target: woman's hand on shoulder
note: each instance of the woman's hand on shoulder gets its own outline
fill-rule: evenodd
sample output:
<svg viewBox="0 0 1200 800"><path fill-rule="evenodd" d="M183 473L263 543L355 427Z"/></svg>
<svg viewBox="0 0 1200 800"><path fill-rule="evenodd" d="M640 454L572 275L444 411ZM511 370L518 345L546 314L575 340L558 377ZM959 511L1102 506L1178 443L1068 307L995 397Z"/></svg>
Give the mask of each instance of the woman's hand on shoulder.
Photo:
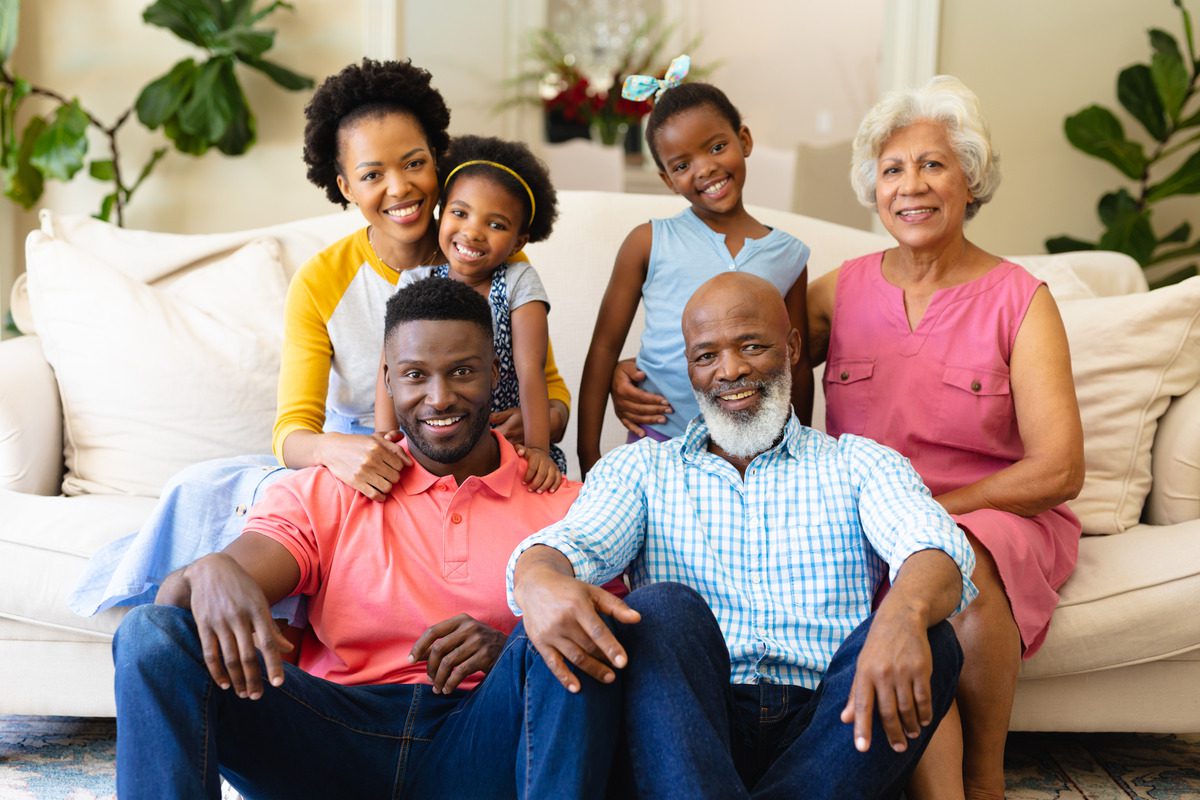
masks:
<svg viewBox="0 0 1200 800"><path fill-rule="evenodd" d="M319 463L325 466L340 480L370 499L379 502L385 499L398 479L402 470L412 464L412 459L399 442L404 436L400 430L377 432L369 435L330 433L323 434L319 453Z"/></svg>

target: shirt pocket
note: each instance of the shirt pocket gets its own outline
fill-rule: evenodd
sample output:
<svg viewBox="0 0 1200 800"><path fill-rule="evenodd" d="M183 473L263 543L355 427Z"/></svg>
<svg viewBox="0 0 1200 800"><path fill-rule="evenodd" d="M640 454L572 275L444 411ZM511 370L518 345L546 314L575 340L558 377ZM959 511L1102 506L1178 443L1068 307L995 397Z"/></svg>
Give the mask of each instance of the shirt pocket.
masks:
<svg viewBox="0 0 1200 800"><path fill-rule="evenodd" d="M828 362L822 380L826 406L826 430L835 435L845 432L862 434L866 429L875 390L874 371L875 359L836 359Z"/></svg>
<svg viewBox="0 0 1200 800"><path fill-rule="evenodd" d="M1010 449L1014 439L1019 442L1016 429L1015 409L1013 404L1009 371L966 365L947 365L943 371L938 418L938 437L942 443L969 451L992 455Z"/></svg>
<svg viewBox="0 0 1200 800"><path fill-rule="evenodd" d="M849 532L841 525L814 525L791 531L785 549L789 563L782 565L785 578L784 597L796 614L805 619L827 619L844 615L847 608L864 602L869 584L862 534L857 531Z"/></svg>

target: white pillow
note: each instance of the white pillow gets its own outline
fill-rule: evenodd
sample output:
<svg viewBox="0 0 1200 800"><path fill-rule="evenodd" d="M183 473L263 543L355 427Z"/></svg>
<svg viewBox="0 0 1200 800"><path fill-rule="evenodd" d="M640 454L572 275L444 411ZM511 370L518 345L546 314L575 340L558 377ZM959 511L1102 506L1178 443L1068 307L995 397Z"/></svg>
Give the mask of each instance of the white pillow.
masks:
<svg viewBox="0 0 1200 800"><path fill-rule="evenodd" d="M1151 483L1151 448L1159 421L1172 398L1188 391L1200 381L1200 276L1153 292L1061 302L1060 308L1070 344L1072 367L1082 420L1087 474L1082 491L1069 505L1082 521L1084 533L1119 533L1138 523Z"/></svg>
<svg viewBox="0 0 1200 800"><path fill-rule="evenodd" d="M257 240L228 255L189 272L165 287L152 287L126 275L71 244L34 231L26 244L28 283L31 310L47 361L53 366L63 403L66 474L63 485L64 494L120 493L156 496L170 475L197 461L236 454L269 452L282 333L283 301L288 286L275 241Z"/></svg>
<svg viewBox="0 0 1200 800"><path fill-rule="evenodd" d="M1036 256L1017 256L1007 259L1019 264L1034 276L1046 283L1051 294L1057 302L1095 297L1095 294L1077 274L1066 257L1055 255L1038 255Z"/></svg>

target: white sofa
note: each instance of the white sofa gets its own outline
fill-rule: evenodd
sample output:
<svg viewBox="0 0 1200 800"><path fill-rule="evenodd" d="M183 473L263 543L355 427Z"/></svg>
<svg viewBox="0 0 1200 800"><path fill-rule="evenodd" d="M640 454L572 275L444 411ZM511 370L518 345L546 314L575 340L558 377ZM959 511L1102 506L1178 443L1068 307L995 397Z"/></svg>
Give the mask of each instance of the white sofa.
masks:
<svg viewBox="0 0 1200 800"><path fill-rule="evenodd" d="M187 384L204 353L128 361L140 348L175 347L168 342L121 340L123 327L142 331L140 315L162 314L161 307L141 295L143 281L179 302L202 302L214 283L226 299L188 318L192 334L236 343L277 342L275 319L285 277L308 255L361 223L354 211L262 230L202 237L120 231L87 219L43 216L44 232L30 235L32 306L23 281L13 295L17 318L32 334L0 343L0 713L112 715L110 638L122 615L117 610L82 619L67 609L64 601L89 555L106 542L135 529L148 512L167 466L229 452L266 451L274 392L255 390L191 427L235 426L223 437L160 423L159 399L144 391L122 395L130 383L179 387L183 406L215 380ZM1127 391L1076 370L1088 433L1089 488L1078 509L1088 532L1124 532L1084 536L1077 573L1067 583L1044 648L1023 667L1012 727L1022 730L1200 731L1200 465L1200 399L1195 322L1159 323L1166 316L1184 317L1194 291L1175 290L1172 311L1153 304L1135 263L1116 254L1086 253L1066 257L1022 259L1060 295L1076 361L1139 360L1140 339L1127 340L1122 314L1145 321L1140 336L1168 327L1181 330L1175 353L1155 356L1173 370L1167 377L1129 373ZM552 297L551 332L559 365L570 386L577 385L598 306L616 249L633 224L681 209L678 198L563 191L561 217L551 241L528 248ZM791 214L758 209L759 218L803 238L812 248L811 275L820 275L847 258L888 246L885 237ZM265 236L278 264L271 276L208 259ZM246 302L264 310L256 336L212 334L245 315ZM1102 404L1136 394L1137 422L1103 428L1121 417ZM208 366L233 373L263 354L233 347L232 361ZM96 341L113 350L115 365L79 362ZM606 425L606 447L620 443L623 431L611 417ZM1138 468L1115 483L1104 460ZM168 339L178 332L170 312L155 323ZM67 488L76 495L64 497L64 438L71 452ZM215 276L205 285L186 282L207 270ZM124 398L116 410L104 406L109 393ZM158 475L144 465L162 458ZM574 427L565 448L573 457ZM204 415L207 405L180 414ZM824 419L818 390L816 420ZM1120 495L1116 511L1104 504ZM1089 295L1124 295L1111 301ZM638 327L626 347L634 349Z"/></svg>

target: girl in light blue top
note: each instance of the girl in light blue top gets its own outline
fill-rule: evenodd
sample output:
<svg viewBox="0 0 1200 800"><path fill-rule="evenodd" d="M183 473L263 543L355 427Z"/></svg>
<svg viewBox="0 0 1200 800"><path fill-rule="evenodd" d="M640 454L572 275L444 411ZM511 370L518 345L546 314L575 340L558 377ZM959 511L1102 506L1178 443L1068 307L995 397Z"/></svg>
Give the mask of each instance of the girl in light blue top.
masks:
<svg viewBox="0 0 1200 800"><path fill-rule="evenodd" d="M677 216L638 225L627 237L619 251L599 312L583 373L579 397L578 456L585 473L598 459L603 416L619 356L640 300L644 305L645 327L632 379L641 382L643 403L628 409L655 423L638 425L623 419L635 437L643 434L660 440L681 434L698 411L688 376L680 320L683 307L697 287L721 271L747 271L771 281L784 296L792 323L806 340L806 265L810 248L793 236L760 223L744 209L742 192L753 141L736 108L718 88L704 83L672 84L677 60L659 90L659 98L647 121L646 140L665 184L691 204ZM805 351L793 372L792 405L805 425L811 418L812 377Z"/></svg>

